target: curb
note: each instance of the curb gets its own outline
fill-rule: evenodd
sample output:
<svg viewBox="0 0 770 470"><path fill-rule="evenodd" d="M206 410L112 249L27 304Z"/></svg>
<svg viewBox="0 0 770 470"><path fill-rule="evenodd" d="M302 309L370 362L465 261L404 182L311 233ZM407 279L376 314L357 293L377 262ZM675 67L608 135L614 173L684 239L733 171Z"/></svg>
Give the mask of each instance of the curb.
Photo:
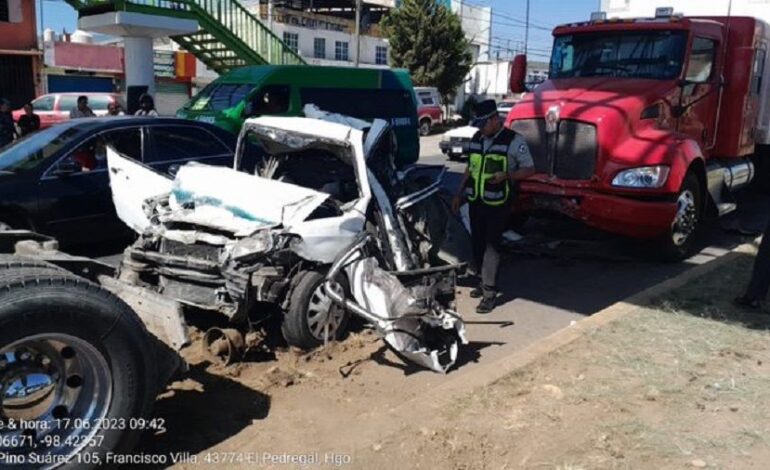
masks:
<svg viewBox="0 0 770 470"><path fill-rule="evenodd" d="M432 389L430 393L415 398L389 410L388 415L394 419L374 430L370 429L358 436L359 443L365 446L382 439L412 424L426 422L451 406L454 400L477 389L487 387L504 377L574 342L589 333L628 316L641 309L653 299L669 291L680 287L732 261L742 254L752 254L756 252L755 244L750 242L741 245L725 254L651 287L554 333L522 349L463 375L461 380L450 380Z"/></svg>

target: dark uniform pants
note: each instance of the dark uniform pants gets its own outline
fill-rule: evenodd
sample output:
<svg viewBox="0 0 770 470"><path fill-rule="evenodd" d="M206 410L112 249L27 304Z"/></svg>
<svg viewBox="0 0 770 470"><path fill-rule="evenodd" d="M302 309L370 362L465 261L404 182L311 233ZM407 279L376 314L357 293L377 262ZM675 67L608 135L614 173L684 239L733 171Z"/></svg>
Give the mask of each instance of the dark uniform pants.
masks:
<svg viewBox="0 0 770 470"><path fill-rule="evenodd" d="M501 256L502 235L506 229L511 207L507 203L500 206L490 206L481 202L470 202L469 207L469 214L472 236L473 254L476 269L481 278L481 283L485 296L494 295L496 291L498 273Z"/></svg>
<svg viewBox="0 0 770 470"><path fill-rule="evenodd" d="M746 296L751 299L764 300L766 297L770 288L770 223L766 229L756 257L751 280L747 291Z"/></svg>

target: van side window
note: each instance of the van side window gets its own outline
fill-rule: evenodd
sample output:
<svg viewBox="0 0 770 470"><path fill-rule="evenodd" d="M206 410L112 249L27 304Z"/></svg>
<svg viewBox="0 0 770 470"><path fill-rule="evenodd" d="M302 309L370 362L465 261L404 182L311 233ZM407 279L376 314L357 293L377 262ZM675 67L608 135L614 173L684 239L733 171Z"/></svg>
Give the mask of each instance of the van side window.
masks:
<svg viewBox="0 0 770 470"><path fill-rule="evenodd" d="M269 85L261 88L251 101L252 106L250 115L273 115L285 113L289 110L290 102L290 87L283 85Z"/></svg>
<svg viewBox="0 0 770 470"><path fill-rule="evenodd" d="M387 120L397 127L416 127L416 122L413 121L414 113L413 95L409 92L404 90L356 89L316 88L304 88L299 91L303 108L307 104L314 104L323 110L346 115L370 121L377 118Z"/></svg>
<svg viewBox="0 0 770 470"><path fill-rule="evenodd" d="M705 83L711 78L716 54L716 41L700 37L696 37L693 41L689 60L687 70L686 80L697 83Z"/></svg>
<svg viewBox="0 0 770 470"><path fill-rule="evenodd" d="M759 94L761 90L763 82L763 77L765 65L766 55L766 51L763 49L757 49L755 53L754 62L752 73L752 80L751 89L752 93Z"/></svg>

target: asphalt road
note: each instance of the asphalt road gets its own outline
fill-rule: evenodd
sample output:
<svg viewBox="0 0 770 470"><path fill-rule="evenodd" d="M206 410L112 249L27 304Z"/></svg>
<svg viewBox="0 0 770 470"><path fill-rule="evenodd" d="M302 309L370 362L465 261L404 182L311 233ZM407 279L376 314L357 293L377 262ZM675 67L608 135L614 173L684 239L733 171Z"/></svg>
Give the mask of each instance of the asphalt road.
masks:
<svg viewBox="0 0 770 470"><path fill-rule="evenodd" d="M572 322L601 310L621 300L721 255L752 238L725 227L760 230L770 215L770 198L747 194L741 202L739 214L709 224L703 236L703 248L697 255L681 263L662 263L650 261L639 244L593 231L574 223L557 220L530 220L522 231L531 242L511 248L506 255L501 271L501 304L493 313L484 316L475 314L475 301L467 297L468 287L460 288L459 309L468 322L468 335L471 345L463 362L486 362L510 353L567 326ZM465 163L449 162L438 148L439 135L422 138L420 164L446 165L449 170L444 183L449 188L456 187ZM115 264L119 262L122 245L102 246L81 253Z"/></svg>

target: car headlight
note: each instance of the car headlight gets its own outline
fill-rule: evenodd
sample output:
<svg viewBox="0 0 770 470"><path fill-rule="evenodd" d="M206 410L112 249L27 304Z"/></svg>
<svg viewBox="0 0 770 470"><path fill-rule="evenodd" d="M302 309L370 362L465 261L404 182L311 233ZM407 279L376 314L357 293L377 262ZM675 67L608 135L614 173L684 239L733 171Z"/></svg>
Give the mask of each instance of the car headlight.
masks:
<svg viewBox="0 0 770 470"><path fill-rule="evenodd" d="M660 165L658 166L642 167L622 171L616 175L612 182L612 186L631 188L660 188L666 183L671 169L668 166Z"/></svg>
<svg viewBox="0 0 770 470"><path fill-rule="evenodd" d="M237 259L270 251L274 246L272 234L269 230L262 230L249 237L242 239L235 243L235 244L230 252L231 259Z"/></svg>

